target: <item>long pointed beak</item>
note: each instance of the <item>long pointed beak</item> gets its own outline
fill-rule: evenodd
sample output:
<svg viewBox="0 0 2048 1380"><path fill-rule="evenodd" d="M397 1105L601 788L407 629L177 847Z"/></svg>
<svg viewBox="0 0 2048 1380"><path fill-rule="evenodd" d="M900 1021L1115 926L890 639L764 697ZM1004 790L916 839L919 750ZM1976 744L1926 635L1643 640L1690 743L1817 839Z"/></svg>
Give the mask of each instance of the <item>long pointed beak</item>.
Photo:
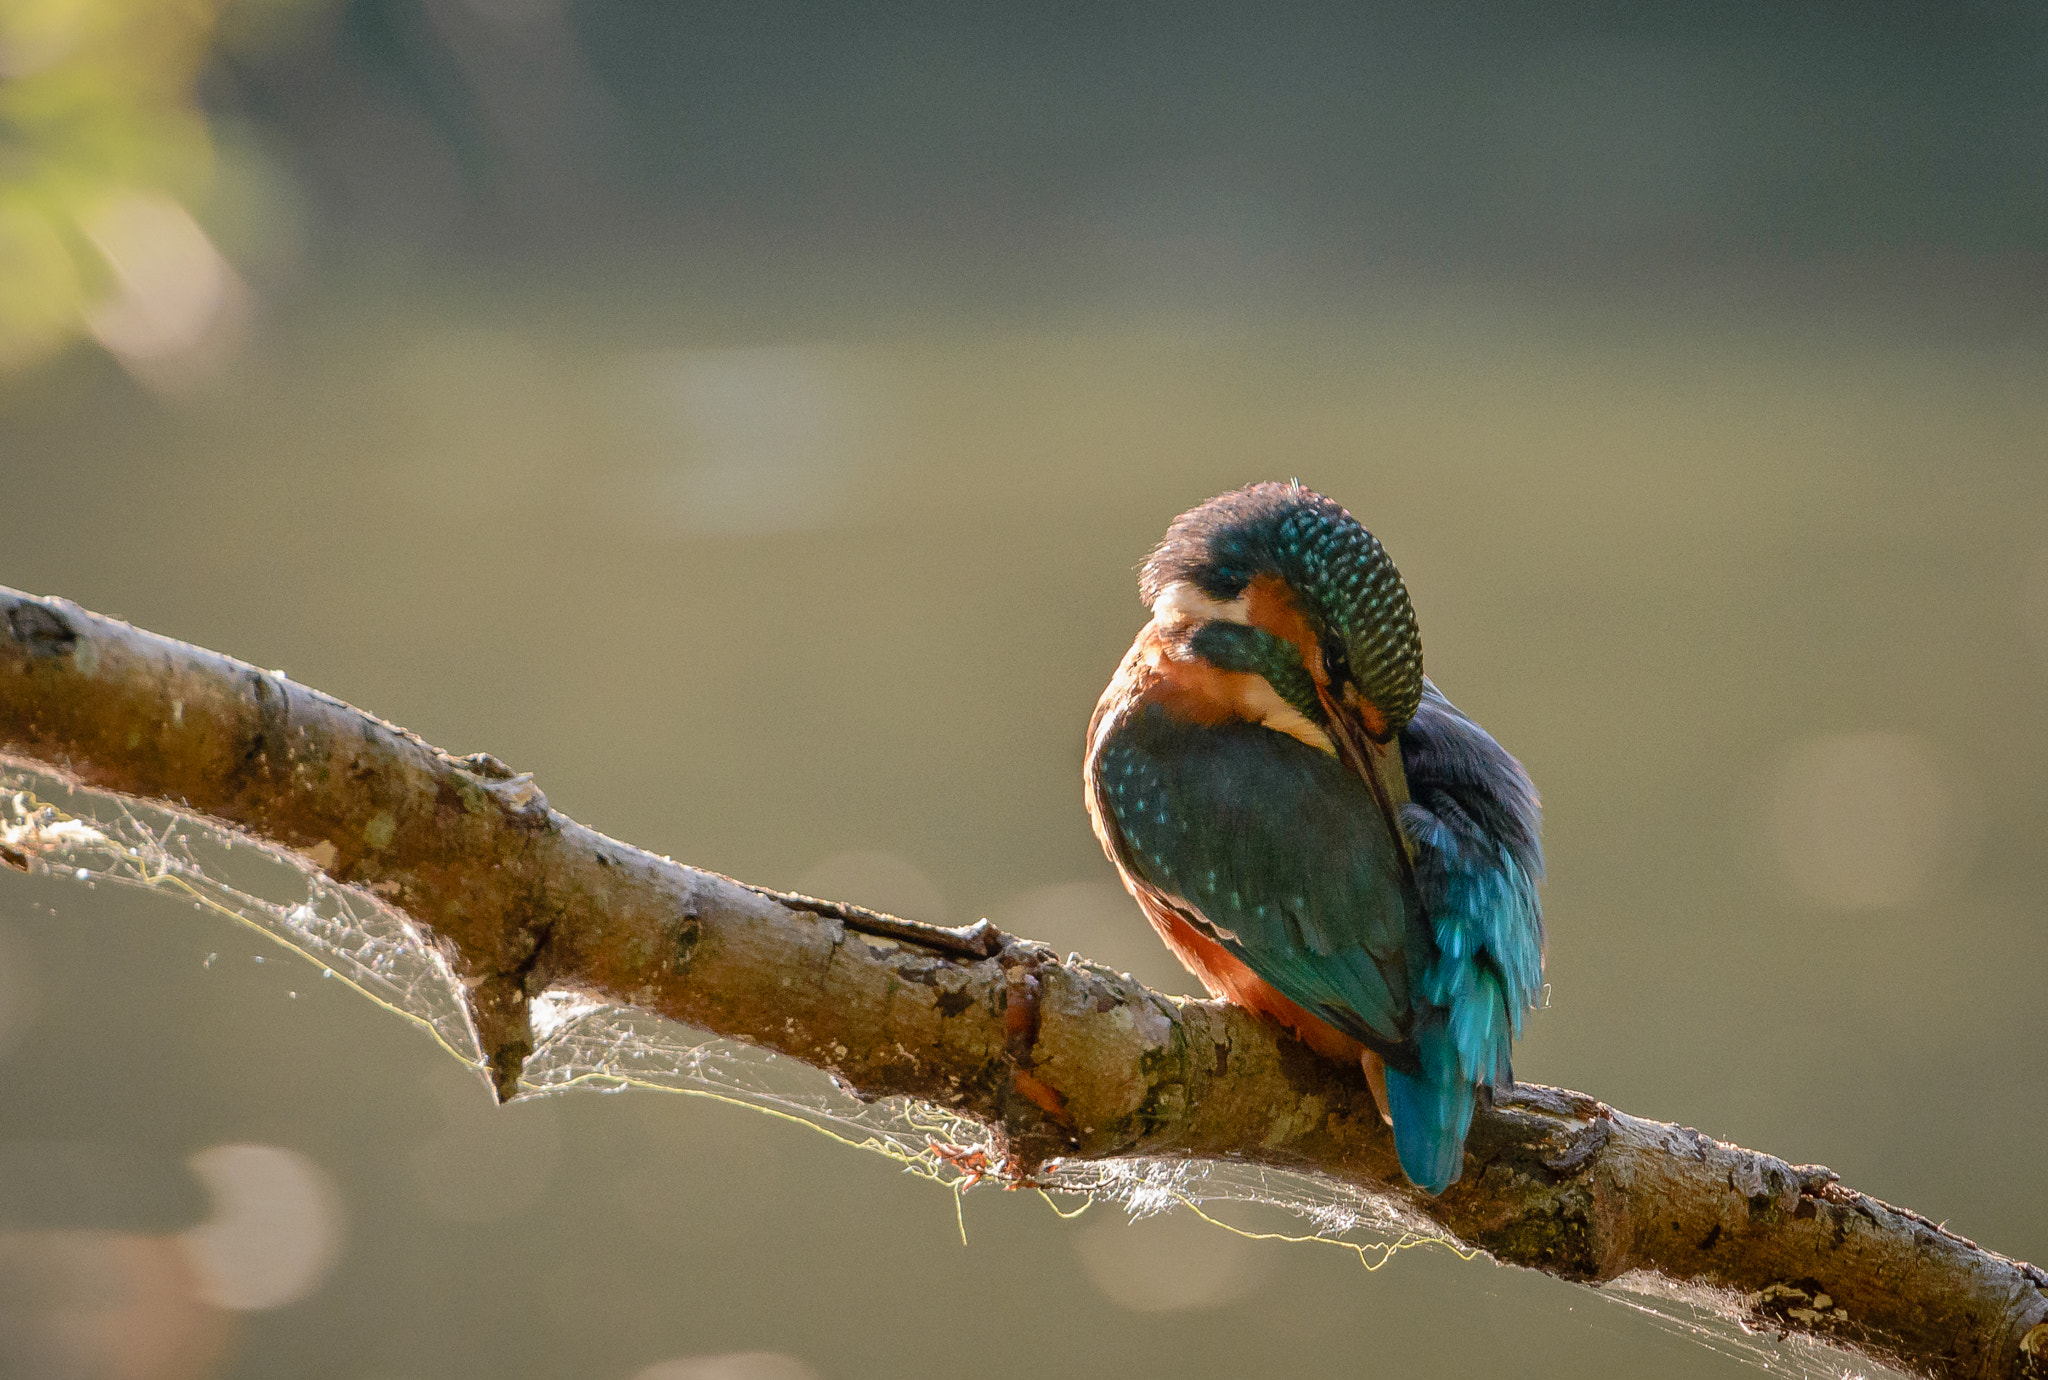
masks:
<svg viewBox="0 0 2048 1380"><path fill-rule="evenodd" d="M1379 765L1372 738L1356 708L1326 687L1319 687L1318 692L1340 760L1365 781L1378 805L1393 841L1404 884L1411 889L1415 886L1414 864L1408 841L1401 827L1393 794Z"/></svg>

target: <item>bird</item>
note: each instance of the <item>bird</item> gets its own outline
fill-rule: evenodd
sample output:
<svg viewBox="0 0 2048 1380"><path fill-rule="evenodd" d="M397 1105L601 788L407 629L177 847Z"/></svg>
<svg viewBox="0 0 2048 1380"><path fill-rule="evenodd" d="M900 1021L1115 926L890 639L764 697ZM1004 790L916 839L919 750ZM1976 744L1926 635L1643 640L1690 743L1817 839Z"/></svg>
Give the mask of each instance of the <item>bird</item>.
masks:
<svg viewBox="0 0 2048 1380"><path fill-rule="evenodd" d="M1417 619L1403 579L1379 540L1341 505L1298 482L1257 482L1181 513L1142 565L1139 591L1151 614L1101 697L1088 728L1083 793L1096 837L1155 931L1209 993L1275 1021L1320 1055L1361 1065L1408 1181L1433 1197L1458 1179L1475 1106L1512 1083L1511 1048L1543 992L1544 936L1538 886L1543 876L1539 797L1523 766L1425 676Z"/></svg>

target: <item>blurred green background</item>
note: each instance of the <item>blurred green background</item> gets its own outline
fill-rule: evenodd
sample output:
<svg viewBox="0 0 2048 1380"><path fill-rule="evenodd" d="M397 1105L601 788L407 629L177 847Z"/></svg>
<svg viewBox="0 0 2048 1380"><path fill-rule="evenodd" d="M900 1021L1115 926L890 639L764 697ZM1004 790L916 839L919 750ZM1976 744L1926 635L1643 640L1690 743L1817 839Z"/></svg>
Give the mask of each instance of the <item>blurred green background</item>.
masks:
<svg viewBox="0 0 2048 1380"><path fill-rule="evenodd" d="M1432 675L1527 763L1546 797L1552 998L1517 1057L1517 1072L1838 1172L2010 1255L2047 1257L2048 1003L2048 310L2048 21L2037 6L1530 6L985 7L468 0L0 0L0 578L286 671L459 751L492 750L589 825L702 866L954 922L981 916L1185 990L1102 861L1079 806L1081 729L1138 624L1133 567L1175 512L1248 479L1298 476L1345 502L1388 543L1417 599ZM0 1374L42 1377L569 1377L742 1380L913 1375L1737 1375L1739 1364L1568 1285L1422 1249L1371 1275L1340 1250L1246 1242L1190 1221L1057 1220L1033 1195L969 1194L963 1248L947 1194L772 1118L658 1094L557 1098L504 1110L414 1031L247 934L160 898L1 875ZM267 1293L198 1303L169 1240L209 1217L208 1184L296 1207Z"/></svg>

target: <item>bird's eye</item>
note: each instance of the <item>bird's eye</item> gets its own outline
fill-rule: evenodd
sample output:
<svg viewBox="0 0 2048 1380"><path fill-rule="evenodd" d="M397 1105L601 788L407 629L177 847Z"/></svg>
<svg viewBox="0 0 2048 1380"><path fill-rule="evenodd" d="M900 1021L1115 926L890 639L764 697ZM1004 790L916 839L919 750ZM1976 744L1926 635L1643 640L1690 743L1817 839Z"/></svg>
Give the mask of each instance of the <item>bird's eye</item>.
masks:
<svg viewBox="0 0 2048 1380"><path fill-rule="evenodd" d="M1342 644L1333 639L1324 639L1321 644L1321 652L1325 673L1331 682L1341 682L1349 678L1350 674L1347 654Z"/></svg>

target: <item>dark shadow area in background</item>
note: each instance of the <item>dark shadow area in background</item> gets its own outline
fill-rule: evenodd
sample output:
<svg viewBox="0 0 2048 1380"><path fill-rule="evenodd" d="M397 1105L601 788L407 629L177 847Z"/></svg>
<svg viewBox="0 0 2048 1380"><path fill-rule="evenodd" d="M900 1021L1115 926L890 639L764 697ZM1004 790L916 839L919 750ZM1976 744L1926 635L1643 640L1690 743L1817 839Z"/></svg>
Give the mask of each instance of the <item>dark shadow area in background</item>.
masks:
<svg viewBox="0 0 2048 1380"><path fill-rule="evenodd" d="M2034 6L1581 6L1567 16L1517 5L1059 7L1019 14L990 7L356 0L308 20L299 41L221 65L207 89L216 115L253 122L308 188L319 249L476 254L579 272L555 257L644 257L644 271L682 277L817 258L863 261L897 295L1033 314L1064 307L1169 302L1257 309L1325 299L1374 275L1657 292L1840 281L2031 326L2048 294L2048 16Z"/></svg>

